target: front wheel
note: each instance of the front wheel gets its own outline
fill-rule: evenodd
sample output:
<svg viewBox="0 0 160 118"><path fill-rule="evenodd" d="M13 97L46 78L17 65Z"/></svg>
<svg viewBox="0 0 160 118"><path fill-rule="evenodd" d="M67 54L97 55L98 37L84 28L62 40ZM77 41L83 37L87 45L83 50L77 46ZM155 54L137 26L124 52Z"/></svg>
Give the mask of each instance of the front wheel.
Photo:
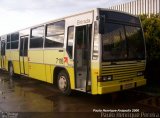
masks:
<svg viewBox="0 0 160 118"><path fill-rule="evenodd" d="M60 73L58 75L58 81L57 82L59 90L65 95L70 95L71 93L70 82L68 73L65 71L64 70L60 71Z"/></svg>

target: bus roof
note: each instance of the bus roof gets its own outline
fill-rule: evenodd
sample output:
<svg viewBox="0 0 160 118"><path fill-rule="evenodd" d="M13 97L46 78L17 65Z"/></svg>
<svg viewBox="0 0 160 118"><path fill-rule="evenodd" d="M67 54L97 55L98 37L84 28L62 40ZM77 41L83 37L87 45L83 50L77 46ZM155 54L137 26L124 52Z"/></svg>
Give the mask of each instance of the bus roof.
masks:
<svg viewBox="0 0 160 118"><path fill-rule="evenodd" d="M30 26L26 28L25 28L12 32L2 35L0 36L3 36L9 34L10 34L24 30L31 29L31 28L40 26L54 22L62 20L65 20L67 18L72 17L83 14L91 12L96 12L97 11L98 12L100 10L108 11L112 11L121 13L135 17L139 18L137 16L129 14L129 13L124 12L116 10L112 10L107 8L95 8L90 10L89 10L77 13L72 14L65 17L63 17L55 19L49 21L34 25L35 26Z"/></svg>

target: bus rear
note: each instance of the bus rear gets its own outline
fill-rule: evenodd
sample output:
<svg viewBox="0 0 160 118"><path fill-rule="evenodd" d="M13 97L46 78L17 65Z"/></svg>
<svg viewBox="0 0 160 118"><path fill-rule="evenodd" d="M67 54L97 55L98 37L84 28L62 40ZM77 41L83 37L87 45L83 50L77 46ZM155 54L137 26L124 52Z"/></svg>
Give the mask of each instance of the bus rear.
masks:
<svg viewBox="0 0 160 118"><path fill-rule="evenodd" d="M97 93L100 94L109 93L118 91L125 90L141 86L146 84L146 80L144 79L145 61L146 63L145 56L145 46L142 28L141 25L139 18L131 15L114 11L103 10L99 10L99 22L100 44L100 72L100 76L97 77L98 86Z"/></svg>

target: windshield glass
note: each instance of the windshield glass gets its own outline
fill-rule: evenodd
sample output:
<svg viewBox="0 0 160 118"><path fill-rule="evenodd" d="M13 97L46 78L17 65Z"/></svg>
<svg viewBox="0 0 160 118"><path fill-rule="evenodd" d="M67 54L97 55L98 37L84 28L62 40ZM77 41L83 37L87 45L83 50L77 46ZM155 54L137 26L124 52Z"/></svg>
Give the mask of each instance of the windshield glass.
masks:
<svg viewBox="0 0 160 118"><path fill-rule="evenodd" d="M131 59L144 59L145 54L143 35L142 31L140 27L126 26L125 27L126 35L128 43L128 53L129 51L128 58Z"/></svg>
<svg viewBox="0 0 160 118"><path fill-rule="evenodd" d="M124 29L123 25L110 23L105 24L106 27L105 32L102 36L103 48L103 59L106 60L122 59L124 59L126 56L126 43Z"/></svg>
<svg viewBox="0 0 160 118"><path fill-rule="evenodd" d="M130 26L126 24L117 23L111 22L106 22L104 25L104 34L102 34L102 49L103 49L102 53L103 58L102 56L103 61L112 60L122 60L143 59L145 58L145 52L143 36L141 28L137 26Z"/></svg>

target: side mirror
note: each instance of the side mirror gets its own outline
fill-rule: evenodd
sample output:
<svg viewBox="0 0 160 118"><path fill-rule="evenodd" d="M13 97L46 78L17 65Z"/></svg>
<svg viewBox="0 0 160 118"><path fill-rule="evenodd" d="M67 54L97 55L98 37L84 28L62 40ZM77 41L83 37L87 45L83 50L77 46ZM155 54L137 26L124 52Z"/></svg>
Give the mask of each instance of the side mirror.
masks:
<svg viewBox="0 0 160 118"><path fill-rule="evenodd" d="M100 15L99 22L99 32L100 34L104 34L105 32L104 25L105 27L105 15Z"/></svg>

